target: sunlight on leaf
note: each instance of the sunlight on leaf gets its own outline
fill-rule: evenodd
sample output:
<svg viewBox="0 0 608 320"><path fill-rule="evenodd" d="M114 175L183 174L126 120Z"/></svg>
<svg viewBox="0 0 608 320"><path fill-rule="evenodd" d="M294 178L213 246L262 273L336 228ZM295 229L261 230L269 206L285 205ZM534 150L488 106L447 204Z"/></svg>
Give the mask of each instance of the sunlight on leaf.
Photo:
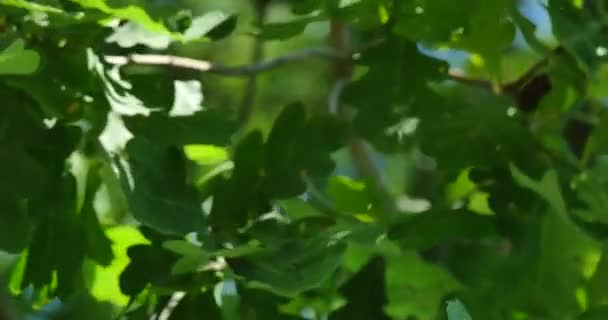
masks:
<svg viewBox="0 0 608 320"><path fill-rule="evenodd" d="M234 27L236 17L221 11L211 11L193 19L190 27L184 33L184 40L187 41L197 40L207 36L214 35L211 33L221 31L217 36L223 37L225 33L229 33ZM227 27L227 30L219 30L224 27Z"/></svg>
<svg viewBox="0 0 608 320"><path fill-rule="evenodd" d="M149 16L145 9L140 6L134 5L129 1L112 1L112 5L117 5L120 7L112 7L108 5L108 1L102 0L69 0L79 4L83 7L96 9L119 18L134 21L139 23L149 30L158 33L165 34L170 33L163 24Z"/></svg>
<svg viewBox="0 0 608 320"><path fill-rule="evenodd" d="M186 81L175 80L174 85L175 89L173 105L169 113L169 116L190 116L198 112L203 110L202 105L203 99L202 86L200 82L196 80Z"/></svg>
<svg viewBox="0 0 608 320"><path fill-rule="evenodd" d="M147 239L143 237L139 230L135 228L126 226L118 226L107 230L106 234L112 241L112 248L115 258L110 266L106 267L99 266L95 266L95 279L91 286L91 292L93 296L102 301L109 301L119 306L124 306L129 302L129 297L123 294L120 289L119 282L119 278L121 273L129 263L129 259L127 255L127 249L133 245L150 243Z"/></svg>
<svg viewBox="0 0 608 320"><path fill-rule="evenodd" d="M187 145L183 147L188 158L193 161L200 165L204 166L217 164L225 161L229 158L227 150L224 148L212 145Z"/></svg>
<svg viewBox="0 0 608 320"><path fill-rule="evenodd" d="M124 48L130 48L140 44L155 49L165 49L169 46L171 39L169 36L150 31L138 23L131 21L116 28L116 30L105 40L109 43L115 43Z"/></svg>

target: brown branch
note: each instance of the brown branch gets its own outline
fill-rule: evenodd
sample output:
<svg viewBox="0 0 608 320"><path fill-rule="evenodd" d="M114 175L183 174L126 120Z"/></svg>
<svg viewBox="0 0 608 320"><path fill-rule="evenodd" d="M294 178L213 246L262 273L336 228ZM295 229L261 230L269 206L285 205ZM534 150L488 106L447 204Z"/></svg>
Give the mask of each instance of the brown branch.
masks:
<svg viewBox="0 0 608 320"><path fill-rule="evenodd" d="M463 73L458 72L454 71L450 71L447 75L448 79L458 83L469 85L482 88L489 90L493 90L493 86L490 80L473 78L469 77Z"/></svg>
<svg viewBox="0 0 608 320"><path fill-rule="evenodd" d="M105 55L104 59L107 63L115 65L126 65L130 64L164 66L164 67L177 68L232 77L248 77L307 59L316 58L342 61L333 65L334 78L342 78L337 74L346 72L340 69L351 65L353 54L377 45L385 39L378 39L353 50L348 50L337 43L332 47L307 48L272 59L247 65L235 66L220 65L209 61L169 55L153 54L134 54L123 56ZM549 62L549 55L535 64L516 80L501 86L497 92L491 81L485 79L471 78L460 72L450 71L447 75L448 79L459 83L487 89L495 93L506 93L511 94L528 81ZM558 53L561 47L552 50L552 54ZM332 34L329 38L338 39L337 34Z"/></svg>
<svg viewBox="0 0 608 320"><path fill-rule="evenodd" d="M118 65L136 64L141 65L152 65L183 69L226 76L239 77L247 77L284 66L301 60L313 58L336 59L340 60L349 59L351 55L341 55L329 48L308 48L269 60L254 64L238 66L226 66L215 64L209 61L169 55L149 54L133 54L125 56L104 56L104 60L109 64Z"/></svg>
<svg viewBox="0 0 608 320"><path fill-rule="evenodd" d="M513 93L520 89L528 83L538 73L545 67L546 67L549 62L550 56L546 56L534 64L516 80L504 86L505 92L509 93Z"/></svg>
<svg viewBox="0 0 608 320"><path fill-rule="evenodd" d="M213 63L209 61L171 55L155 54L133 54L120 56L114 55L105 55L103 58L106 63L119 66L132 64L141 65L157 66L182 69L225 76L236 77L247 77L278 68L303 60L316 58L318 59L352 61L354 54L360 52L384 42L384 38L378 38L352 50L344 51L337 51L331 47L306 48L272 59L252 64L237 66L227 66Z"/></svg>
<svg viewBox="0 0 608 320"><path fill-rule="evenodd" d="M552 56L561 53L564 49L560 46L559 46L550 51L550 53L535 63L514 81L501 85L496 88L490 80L474 78L469 77L463 73L455 71L448 72L447 77L448 79L459 83L478 87L486 89L498 94L505 93L511 95L513 95L531 80L544 68L548 65Z"/></svg>
<svg viewBox="0 0 608 320"><path fill-rule="evenodd" d="M393 198L385 185L382 173L373 161L371 152L363 139L354 136L347 144L350 157L360 176L367 180L370 185L372 192L377 199L380 206L379 218L381 222L387 223L396 212L396 206ZM335 60L332 66L332 77L334 85L329 97L329 111L334 112L348 119L348 111L340 104L340 99L343 89L352 76L352 60ZM332 20L330 26L329 42L336 53L340 54L349 52L349 37L348 30L345 24L336 20Z"/></svg>
<svg viewBox="0 0 608 320"><path fill-rule="evenodd" d="M512 95L528 83L540 71L549 63L549 55L534 64L519 77L514 81L501 85L496 86L489 80L469 77L463 73L456 71L451 71L447 73L448 80L463 84L477 87L489 90L496 94L500 94L504 93Z"/></svg>
<svg viewBox="0 0 608 320"><path fill-rule="evenodd" d="M257 93L257 74L251 74L245 85L241 105L238 111L238 124L242 127L246 125L252 115L255 102L255 98ZM266 17L268 5L268 0L253 0L256 13L256 22L255 20L256 27L261 28L264 24ZM264 54L264 44L262 40L256 37L254 40L251 56L251 64L257 64L263 60Z"/></svg>
<svg viewBox="0 0 608 320"><path fill-rule="evenodd" d="M328 102L328 110L330 114L337 114L341 113L344 118L344 111L341 110L341 103L340 101L342 93L348 84L350 79L340 79L335 82L331 91L330 92Z"/></svg>

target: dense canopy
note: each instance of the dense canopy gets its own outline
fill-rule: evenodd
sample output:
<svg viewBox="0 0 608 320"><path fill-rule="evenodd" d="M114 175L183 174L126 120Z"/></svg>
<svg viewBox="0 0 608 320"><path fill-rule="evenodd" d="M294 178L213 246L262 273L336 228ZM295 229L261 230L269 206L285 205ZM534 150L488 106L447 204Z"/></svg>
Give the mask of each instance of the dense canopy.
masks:
<svg viewBox="0 0 608 320"><path fill-rule="evenodd" d="M0 319L186 319L259 320L289 319L408 320L600 320L608 315L608 1L579 0L0 0Z"/></svg>

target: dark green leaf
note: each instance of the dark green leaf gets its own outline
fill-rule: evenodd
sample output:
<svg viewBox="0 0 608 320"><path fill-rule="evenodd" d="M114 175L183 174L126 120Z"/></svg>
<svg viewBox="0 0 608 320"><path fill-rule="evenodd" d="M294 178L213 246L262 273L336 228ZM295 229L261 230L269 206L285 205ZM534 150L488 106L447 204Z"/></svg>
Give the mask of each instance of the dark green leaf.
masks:
<svg viewBox="0 0 608 320"><path fill-rule="evenodd" d="M227 118L223 112L213 111L199 111L190 116L170 117L166 113L156 112L152 113L149 117L141 116L127 118L125 122L130 131L134 133L137 137L141 136L159 145L170 146L174 146L192 144L208 144L223 145L227 143L235 130L235 124Z"/></svg>
<svg viewBox="0 0 608 320"><path fill-rule="evenodd" d="M436 211L424 212L404 219L404 221L397 224L389 231L389 236L406 248L426 249L447 240L470 239L491 236L495 234L495 218L491 216L484 216L461 210L456 211Z"/></svg>
<svg viewBox="0 0 608 320"><path fill-rule="evenodd" d="M127 150L129 157L129 171L121 164L117 164L122 168L120 176L124 190L127 195L132 213L140 222L159 231L170 234L185 234L191 232L201 231L203 227L203 212L201 206L202 201L193 186L188 183L186 175L185 156L182 151L175 148L163 146L141 138L135 138L128 143Z"/></svg>
<svg viewBox="0 0 608 320"><path fill-rule="evenodd" d="M387 303L385 277L385 263L382 258L377 257L372 259L359 271L340 288L340 292L347 300L347 305L332 314L330 318L339 320L340 319L391 319L384 313L384 308Z"/></svg>
<svg viewBox="0 0 608 320"><path fill-rule="evenodd" d="M27 247L32 233L33 225L26 208L24 201L19 201L19 199L13 195L0 193L0 247L2 250L14 253L18 253L22 250Z"/></svg>
<svg viewBox="0 0 608 320"><path fill-rule="evenodd" d="M339 265L344 248L341 244L328 244L326 239L311 239L304 242L291 241L277 249L247 257L228 260L229 265L239 276L244 277L250 287L264 289L283 296L294 296L300 293L319 287L323 281L327 279Z"/></svg>

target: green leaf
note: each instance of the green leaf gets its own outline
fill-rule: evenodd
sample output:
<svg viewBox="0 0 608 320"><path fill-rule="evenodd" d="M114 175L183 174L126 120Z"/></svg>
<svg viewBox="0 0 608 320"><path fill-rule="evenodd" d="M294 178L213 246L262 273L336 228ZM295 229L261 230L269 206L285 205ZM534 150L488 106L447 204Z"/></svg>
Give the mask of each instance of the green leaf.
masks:
<svg viewBox="0 0 608 320"><path fill-rule="evenodd" d="M114 32L105 40L110 43L115 43L121 47L130 48L140 44L155 49L167 49L171 41L171 37L165 34L161 34L150 31L137 22L130 21L116 28Z"/></svg>
<svg viewBox="0 0 608 320"><path fill-rule="evenodd" d="M188 241L182 240L170 240L164 242L162 246L166 249L175 253L186 256L187 255L197 255L202 253L202 249L198 246Z"/></svg>
<svg viewBox="0 0 608 320"><path fill-rule="evenodd" d="M269 210L268 200L261 196L259 186L261 182L263 139L261 132L255 131L250 133L240 141L235 150L233 156L234 168L231 177L227 180L219 179L214 191L213 206L209 218L212 225L223 232L232 232L237 228L243 227L251 219L255 218ZM243 190L243 186L249 187Z"/></svg>
<svg viewBox="0 0 608 320"><path fill-rule="evenodd" d="M0 75L26 75L34 73L38 69L40 62L40 55L35 50L25 49L25 44L23 40L19 39L13 42L9 47L0 52Z"/></svg>
<svg viewBox="0 0 608 320"><path fill-rule="evenodd" d="M0 196L0 249L14 253L18 253L25 249L29 243L33 228L33 223L24 203L20 203L17 197L13 195L1 193Z"/></svg>
<svg viewBox="0 0 608 320"><path fill-rule="evenodd" d="M29 10L32 11L36 11L54 13L63 13L63 11L59 9L54 7L33 2L24 0L0 0L0 5L11 6Z"/></svg>
<svg viewBox="0 0 608 320"><path fill-rule="evenodd" d="M129 201L130 208L135 218L142 223L164 233L173 234L185 234L191 232L202 231L204 225L201 204L202 200L192 185L186 181L185 156L176 148L166 147L141 138L135 138L128 143L127 150L129 157L129 167L118 164L121 169L120 180Z"/></svg>
<svg viewBox="0 0 608 320"><path fill-rule="evenodd" d="M608 157L603 156L596 158L595 165L580 176L575 182L575 189L577 197L584 203L585 208L577 209L574 216L583 222L593 223L594 222L604 224L608 223L608 194L602 191L608 186L608 176L606 173L608 169Z"/></svg>
<svg viewBox="0 0 608 320"><path fill-rule="evenodd" d="M307 187L302 178L302 174L313 177L321 177L330 173L334 168L334 163L330 156L332 152L338 149L345 139L346 133L345 124L335 117L329 116L317 116L307 119L304 105L300 103L293 103L285 107L275 122L267 140L264 151L266 176L262 187L267 195L272 198L286 198L296 196L303 193Z"/></svg>
<svg viewBox="0 0 608 320"><path fill-rule="evenodd" d="M530 47L540 54L545 55L549 54L550 48L540 40L537 37L535 33L537 28L536 29L536 25L523 15L517 7L517 3L513 2L513 3L507 5L510 11L510 14L514 22L521 31L524 38Z"/></svg>
<svg viewBox="0 0 608 320"><path fill-rule="evenodd" d="M205 36L213 40L220 40L225 38L232 34L235 30L237 26L238 20L238 16L234 15L230 15L227 19L211 30Z"/></svg>
<svg viewBox="0 0 608 320"><path fill-rule="evenodd" d="M414 251L406 251L401 256L389 258L387 262L386 279L389 303L386 308L388 314L395 318L401 318L414 317L422 319L429 319L436 318L440 304L444 295L460 288L460 284L447 272L440 267L425 262Z"/></svg>
<svg viewBox="0 0 608 320"><path fill-rule="evenodd" d="M508 14L508 5L511 0L498 0L491 3L486 1L477 1L476 5L473 10L469 22L469 28L461 41L468 50L482 55L493 78L501 80L502 76L501 59L504 50L512 43L516 33L516 28Z"/></svg>
<svg viewBox="0 0 608 320"><path fill-rule="evenodd" d="M163 243L163 248L180 255L181 257L174 265L171 271L173 275L177 275L197 272L200 267L203 266L210 261L210 256L204 252L202 248L191 243L191 242L180 240L171 240Z"/></svg>
<svg viewBox="0 0 608 320"><path fill-rule="evenodd" d="M603 316L604 318L607 311L608 313L608 306L600 306L602 307L595 308L588 310L587 310L577 317L576 320L599 320L603 319Z"/></svg>
<svg viewBox="0 0 608 320"><path fill-rule="evenodd" d="M180 146L192 144L202 144L223 145L227 143L234 132L236 128L234 122L227 118L224 112L214 111L209 110L197 112L189 116L185 116L173 117L161 112L154 112L147 116L138 116L125 119L126 124L129 130L138 137L142 137L162 146Z"/></svg>
<svg viewBox="0 0 608 320"><path fill-rule="evenodd" d="M394 152L405 149L401 146L406 145L407 135L395 134L394 127L403 123L410 108L422 108L427 111L432 111L428 106L434 106L432 113L436 114L438 108L444 104L439 97L428 89L428 81L442 79L447 67L444 62L425 56L418 51L415 43L394 37L390 37L380 45L373 46L363 52L357 63L368 70L358 79L349 84L344 93L344 103L354 107L357 111L354 121L354 128L357 134L367 139L382 151ZM409 61L406 63L393 64L392 61Z"/></svg>
<svg viewBox="0 0 608 320"><path fill-rule="evenodd" d="M540 157L532 141L531 135L518 124L516 120L508 115L508 108L503 104L507 101L490 99L467 103L454 99L439 105L435 111L442 115L439 119L422 104L414 113L420 117L420 122L415 134L425 154L435 157L438 161L437 165L451 178L455 178L462 169L469 167L483 168L506 167L509 161L519 164L524 164L528 167L536 168ZM438 136L445 137L437 141ZM466 154L460 151L466 149Z"/></svg>
<svg viewBox="0 0 608 320"><path fill-rule="evenodd" d="M380 257L375 257L366 264L355 274L340 288L340 292L346 299L346 305L339 309L331 315L331 319L343 320L350 319L377 319L381 320L390 318L383 312L387 302L386 289L385 269L386 262Z"/></svg>
<svg viewBox="0 0 608 320"><path fill-rule="evenodd" d="M597 255L599 248L598 244L571 222L554 213L543 216L540 244L540 253L538 265L537 283L530 288L536 297L538 304L543 306L550 317L557 317L562 314L571 313L575 310L578 302L574 294L577 288L584 286L584 275L594 264L592 255ZM553 292L550 296L545 295L540 292Z"/></svg>
<svg viewBox="0 0 608 320"><path fill-rule="evenodd" d="M175 91L175 97L169 115L174 117L179 116L193 116L198 112L203 110L202 106L203 99L203 95L201 91L201 86L200 82L195 80L189 81L178 81L174 81Z"/></svg>
<svg viewBox="0 0 608 320"><path fill-rule="evenodd" d="M211 11L193 19L191 25L184 33L184 40L188 41L197 40L206 37L215 40L223 38L227 36L235 29L237 21L237 16L220 11Z"/></svg>
<svg viewBox="0 0 608 320"><path fill-rule="evenodd" d="M562 196L557 175L555 171L547 171L540 181L535 181L527 176L511 163L510 167L514 180L520 185L535 192L545 200L560 217L567 220L568 218L567 206Z"/></svg>
<svg viewBox="0 0 608 320"><path fill-rule="evenodd" d="M606 32L607 7L604 1L562 0L531 1L491 0L314 0L205 2L158 0L0 0L0 252L0 278L9 280L11 298L20 314L8 318L47 319L213 319L236 320L287 319L445 319L456 320L605 319L607 296L608 183L606 114L604 82L608 83ZM244 127L234 121L249 75L239 79L172 66L135 63L118 67L103 57L143 54L186 56L232 66L251 64L252 40L267 51L259 63L280 66L295 48L341 45L346 39L353 59L311 59L305 54L291 66L257 74L252 119ZM381 224L374 220L377 189L370 193L367 176L349 142L353 138L371 146L369 157L402 211ZM0 291L0 314L7 309ZM412 200L427 204L413 209ZM265 13L261 22L254 13Z"/></svg>
<svg viewBox="0 0 608 320"><path fill-rule="evenodd" d="M228 154L225 148L220 147L211 145L196 144L184 145L184 150L188 158L193 161L200 165L212 165L220 163L228 160Z"/></svg>
<svg viewBox="0 0 608 320"><path fill-rule="evenodd" d="M605 306L608 301L608 294L605 290L604 285L608 279L608 250L603 249L601 253L600 259L595 266L595 271L591 277L588 280L586 284L586 290L588 297L589 304L592 308Z"/></svg>
<svg viewBox="0 0 608 320"><path fill-rule="evenodd" d="M572 54L579 65L584 67L585 71L589 72L599 62L598 57L595 51L598 45L601 46L603 39L601 28L598 27L598 21L591 16L588 10L579 10L572 1L564 0L551 0L548 4L547 10L551 18L551 22L555 27L552 28L553 33L567 51Z"/></svg>
<svg viewBox="0 0 608 320"><path fill-rule="evenodd" d="M84 261L86 250L85 234L79 217L76 212L76 186L73 176L68 175L57 181L57 185L40 201L36 203L33 209L40 219L27 252L27 260L22 282L22 286L25 287L31 284L38 288L51 284L55 275L57 284L56 294L61 297L70 296L76 289L82 285L82 265Z"/></svg>
<svg viewBox="0 0 608 320"><path fill-rule="evenodd" d="M319 0L292 0L290 2L292 6L292 11L297 14L301 15L308 14L320 8L323 1Z"/></svg>
<svg viewBox="0 0 608 320"><path fill-rule="evenodd" d="M238 319L247 320L267 319L288 320L292 320L301 319L299 311L297 316L290 316L282 313L279 306L286 302L286 299L274 295L262 290L250 289L242 287L238 287L239 299L239 314Z"/></svg>
<svg viewBox="0 0 608 320"><path fill-rule="evenodd" d="M263 26L259 35L261 39L268 40L286 40L297 36L304 32L307 26L311 23L316 21L323 20L322 16L318 16L310 15L312 16L299 18L292 21L284 22L268 23Z"/></svg>
<svg viewBox="0 0 608 320"><path fill-rule="evenodd" d="M69 299L69 304L64 305L59 312L54 315L60 319L75 320L85 317L92 320L101 320L111 318L114 312L113 307L110 303L97 301L95 298L86 293L82 293Z"/></svg>
<svg viewBox="0 0 608 320"><path fill-rule="evenodd" d="M327 188L327 195L333 200L333 204L337 210L344 211L353 214L358 214L367 212L371 209L372 203L372 199L366 186L363 182L356 181L344 176L335 176L330 179Z"/></svg>
<svg viewBox="0 0 608 320"><path fill-rule="evenodd" d="M438 210L433 210L408 217L397 223L389 230L389 237L406 248L427 249L444 241L459 239L474 239L495 234L495 218L491 216L480 215L463 210L444 211Z"/></svg>
<svg viewBox="0 0 608 320"><path fill-rule="evenodd" d="M170 281L171 271L172 267L177 260L176 256L172 253L165 250L159 250L159 247L152 245L136 245L128 248L128 256L130 260L129 264L120 275L120 289L125 295L133 296L141 292L148 284L157 285L167 285Z"/></svg>
<svg viewBox="0 0 608 320"><path fill-rule="evenodd" d="M107 229L105 232L107 236L112 242L112 251L114 258L109 266L105 267L101 266L94 266L94 272L95 276L94 280L90 285L90 292L96 298L102 301L109 301L118 306L126 306L129 301L129 297L122 292L120 288L120 275L130 262L127 252L128 248L135 245L139 245L148 244L148 241L144 238L139 230L133 227L127 226L118 226Z"/></svg>
<svg viewBox="0 0 608 320"><path fill-rule="evenodd" d="M280 207L285 210L287 216L294 221L307 218L314 217L319 217L325 215L308 202L299 198L293 198L291 199L281 200L279 203Z"/></svg>
<svg viewBox="0 0 608 320"><path fill-rule="evenodd" d="M85 230L87 250L87 256L103 266L109 266L114 258L110 241L105 234L94 207L95 195L101 183L101 177L99 173L101 166L96 163L88 163L88 168L82 170L86 176L82 179L86 185L78 187L83 188L84 196L83 203L81 209L82 223ZM86 161L86 158L80 161Z"/></svg>
<svg viewBox="0 0 608 320"><path fill-rule="evenodd" d="M145 7L128 0L121 0L109 2L102 0L69 0L85 8L95 9L115 17L136 22L138 23L150 31L162 34L166 34L170 33L163 23L148 14Z"/></svg>
<svg viewBox="0 0 608 320"><path fill-rule="evenodd" d="M306 121L306 113L305 108L300 102L286 106L276 120L265 144L265 168L268 173L268 176L263 187L268 194L273 197L282 198L295 196L305 191L305 185L300 176L303 169L300 164L302 160L299 157L297 142L298 136L304 129ZM278 184L279 180L283 183Z"/></svg>
<svg viewBox="0 0 608 320"><path fill-rule="evenodd" d="M438 42L447 42L457 30L467 27L468 18L471 16L472 12L471 8L474 8L476 1L468 0L457 2L446 0L425 0L421 1L408 1L401 5L396 13L398 16L394 29L398 35L406 36L413 41Z"/></svg>
<svg viewBox="0 0 608 320"><path fill-rule="evenodd" d="M249 287L265 289L278 295L287 296L294 296L308 290L318 288L340 264L342 254L345 246L338 244L329 244L322 238L304 241L292 241L275 250L261 253L246 257L228 260L228 264L236 273L247 281Z"/></svg>
<svg viewBox="0 0 608 320"><path fill-rule="evenodd" d="M196 320L201 318L201 315L209 319L220 319L222 318L220 310L220 306L216 304L212 290L208 289L203 292L186 294L179 302L179 303L171 313L168 320Z"/></svg>

